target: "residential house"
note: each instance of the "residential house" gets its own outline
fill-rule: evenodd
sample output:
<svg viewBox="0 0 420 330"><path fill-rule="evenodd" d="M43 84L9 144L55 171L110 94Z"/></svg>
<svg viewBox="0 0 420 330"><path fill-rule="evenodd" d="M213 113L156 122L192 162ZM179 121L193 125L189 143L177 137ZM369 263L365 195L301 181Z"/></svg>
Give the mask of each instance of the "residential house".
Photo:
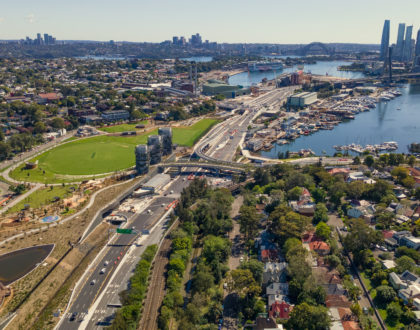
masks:
<svg viewBox="0 0 420 330"><path fill-rule="evenodd" d="M278 319L286 320L290 318L290 314L293 309L293 305L291 305L283 301L281 302L277 301L270 305L269 312L269 316Z"/></svg>
<svg viewBox="0 0 420 330"><path fill-rule="evenodd" d="M326 242L320 241L314 241L309 243L309 247L311 251L315 251L317 253L322 256L328 255L330 251L330 247Z"/></svg>
<svg viewBox="0 0 420 330"><path fill-rule="evenodd" d="M280 283L276 282L269 285L268 285L266 289L266 293L268 300L268 306L271 306L273 303L277 301L277 302L288 301L287 297L289 292L289 287L288 283Z"/></svg>
<svg viewBox="0 0 420 330"><path fill-rule="evenodd" d="M395 272L393 272L389 274L389 282L394 289L398 291L398 290L406 288L407 286Z"/></svg>
<svg viewBox="0 0 420 330"><path fill-rule="evenodd" d="M411 284L413 285L409 285L407 288L399 290L398 295L398 297L402 299L403 300L405 304L407 304L411 301L412 301L416 298L420 298L420 285L416 284Z"/></svg>
<svg viewBox="0 0 420 330"><path fill-rule="evenodd" d="M310 193L306 188L303 188L300 196L298 201L291 201L289 202L289 206L296 212L306 216L313 216L316 208L316 204L314 203Z"/></svg>
<svg viewBox="0 0 420 330"><path fill-rule="evenodd" d="M380 263L382 264L382 268L388 270L396 267L396 263L392 260L381 260Z"/></svg>
<svg viewBox="0 0 420 330"><path fill-rule="evenodd" d="M267 285L267 284L276 282L281 283L281 282L285 282L286 272L287 263L283 262L279 263L275 263L269 262L264 265L263 278L263 284Z"/></svg>
<svg viewBox="0 0 420 330"><path fill-rule="evenodd" d="M256 320L255 325L253 325L253 330L269 330L274 329L279 330L283 330L283 326L281 324L277 324L274 318L265 316L258 316Z"/></svg>
<svg viewBox="0 0 420 330"><path fill-rule="evenodd" d="M354 218L361 218L365 220L366 221L371 222L374 217L376 210L374 206L374 205L369 202L364 200L363 200L358 201L356 200L351 202L351 206L352 206L347 212L347 216Z"/></svg>

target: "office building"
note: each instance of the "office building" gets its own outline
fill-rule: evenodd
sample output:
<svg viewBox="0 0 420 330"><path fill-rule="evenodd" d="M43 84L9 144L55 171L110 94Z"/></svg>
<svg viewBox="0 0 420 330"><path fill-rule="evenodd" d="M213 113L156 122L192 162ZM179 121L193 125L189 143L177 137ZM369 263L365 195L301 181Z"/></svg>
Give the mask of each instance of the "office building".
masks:
<svg viewBox="0 0 420 330"><path fill-rule="evenodd" d="M162 127L158 129L158 133L162 140L162 154L165 155L170 155L172 152L172 129L169 127Z"/></svg>
<svg viewBox="0 0 420 330"><path fill-rule="evenodd" d="M400 59L402 56L404 45L405 27L405 23L400 23L398 29L397 42L395 48L394 56L396 59Z"/></svg>
<svg viewBox="0 0 420 330"><path fill-rule="evenodd" d="M412 34L413 26L407 26L406 30L406 34L405 36L403 52L402 59L403 61L407 62L411 61L412 57Z"/></svg>
<svg viewBox="0 0 420 330"><path fill-rule="evenodd" d="M161 162L162 154L162 137L158 135L152 135L148 137L148 141L147 146L148 144L150 159L150 163L151 165L160 163Z"/></svg>
<svg viewBox="0 0 420 330"><path fill-rule="evenodd" d="M381 43L380 54L380 59L385 61L386 60L389 46L390 30L390 20L385 20L383 28Z"/></svg>
<svg viewBox="0 0 420 330"><path fill-rule="evenodd" d="M148 172L150 163L150 157L148 147L147 145L138 145L135 149L136 167L137 173L140 174L144 174Z"/></svg>
<svg viewBox="0 0 420 330"><path fill-rule="evenodd" d="M41 35L40 33L37 33L37 38L36 42L39 46L40 45L42 44L42 40Z"/></svg>
<svg viewBox="0 0 420 330"><path fill-rule="evenodd" d="M420 30L419 28L417 35L415 50L415 58L420 57Z"/></svg>
<svg viewBox="0 0 420 330"><path fill-rule="evenodd" d="M178 45L179 43L179 38L177 36L173 36L173 43L174 45Z"/></svg>

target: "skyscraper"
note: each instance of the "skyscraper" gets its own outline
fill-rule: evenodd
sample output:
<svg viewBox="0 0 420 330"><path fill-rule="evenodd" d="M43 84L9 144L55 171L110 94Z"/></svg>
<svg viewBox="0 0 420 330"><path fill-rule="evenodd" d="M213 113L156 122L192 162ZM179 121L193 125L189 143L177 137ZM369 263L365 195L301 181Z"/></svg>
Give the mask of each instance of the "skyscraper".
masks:
<svg viewBox="0 0 420 330"><path fill-rule="evenodd" d="M420 57L420 30L419 28L417 35L416 44L415 51L415 55L416 57Z"/></svg>
<svg viewBox="0 0 420 330"><path fill-rule="evenodd" d="M390 30L390 20L385 20L383 29L381 42L380 57L381 60L386 60L388 50L389 46Z"/></svg>
<svg viewBox="0 0 420 330"><path fill-rule="evenodd" d="M407 62L411 61L412 57L412 34L413 26L407 26L406 31L406 33L404 43L403 55L402 57L403 61Z"/></svg>
<svg viewBox="0 0 420 330"><path fill-rule="evenodd" d="M394 56L398 59L400 59L402 55L404 46L405 25L405 23L400 23L398 29L397 41L395 49L395 53Z"/></svg>
<svg viewBox="0 0 420 330"><path fill-rule="evenodd" d="M414 65L414 66L417 70L420 69L420 30L419 28L417 35L415 50Z"/></svg>

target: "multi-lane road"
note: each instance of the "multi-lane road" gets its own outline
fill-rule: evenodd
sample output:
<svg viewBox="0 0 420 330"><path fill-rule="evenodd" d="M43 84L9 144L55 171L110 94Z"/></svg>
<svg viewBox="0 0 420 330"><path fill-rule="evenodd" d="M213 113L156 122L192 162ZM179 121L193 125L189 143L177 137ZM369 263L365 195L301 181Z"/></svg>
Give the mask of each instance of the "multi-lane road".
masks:
<svg viewBox="0 0 420 330"><path fill-rule="evenodd" d="M241 115L237 115L217 126L196 146L196 151L200 152L200 150L209 145L206 155L211 155L209 159L228 162L232 161L238 147L245 137L249 125L251 124L252 120L256 118L264 108L279 107L286 100L287 96L291 95L296 87L287 87L285 88L275 89L257 98L243 102L242 106L243 112Z"/></svg>
<svg viewBox="0 0 420 330"><path fill-rule="evenodd" d="M137 258L142 252L140 248L136 249L132 247L134 242L138 239L139 235L122 234L118 234L115 238L99 255L94 265L83 277L83 282L73 297L67 312L63 317L58 327L60 329L78 329L81 325L85 328L91 329L105 325L109 320L113 313L113 309L106 309L107 303L117 302L118 293L127 287L128 280L132 270L136 263ZM134 227L136 231L141 232L146 229L150 230L166 213L166 207L179 197L180 191L190 183L182 176L175 179L158 195L154 197L141 213L134 214L131 218L128 219L127 227L130 228ZM153 231L151 236L151 241L158 242L162 234L163 223L159 223L161 226L157 228L157 232ZM154 243L149 242L141 244L145 246ZM147 240L149 235L145 235L142 239ZM114 276L115 270L118 270L118 276ZM101 295L105 288L105 295ZM109 280L113 278L112 284ZM98 299L100 303L95 303ZM97 311L102 311L99 315ZM123 261L124 265L120 266Z"/></svg>

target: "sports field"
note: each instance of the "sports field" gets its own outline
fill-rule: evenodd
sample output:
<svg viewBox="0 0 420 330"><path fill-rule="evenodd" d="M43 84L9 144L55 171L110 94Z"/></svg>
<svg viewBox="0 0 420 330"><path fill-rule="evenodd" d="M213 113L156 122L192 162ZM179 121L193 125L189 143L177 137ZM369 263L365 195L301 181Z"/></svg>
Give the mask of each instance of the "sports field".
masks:
<svg viewBox="0 0 420 330"><path fill-rule="evenodd" d="M16 180L47 183L81 181L68 176L93 175L114 172L119 170L123 170L133 166L135 162L134 149L136 145L146 143L148 135L158 134L156 129L141 135L124 137L116 136L107 136L103 135L90 138L82 139L61 145L31 160L32 161L38 161L38 167L31 170L24 169L24 164L12 171L10 175ZM187 146L191 146L217 122L217 120L211 119L203 119L193 125L188 127L173 127L173 143Z"/></svg>

